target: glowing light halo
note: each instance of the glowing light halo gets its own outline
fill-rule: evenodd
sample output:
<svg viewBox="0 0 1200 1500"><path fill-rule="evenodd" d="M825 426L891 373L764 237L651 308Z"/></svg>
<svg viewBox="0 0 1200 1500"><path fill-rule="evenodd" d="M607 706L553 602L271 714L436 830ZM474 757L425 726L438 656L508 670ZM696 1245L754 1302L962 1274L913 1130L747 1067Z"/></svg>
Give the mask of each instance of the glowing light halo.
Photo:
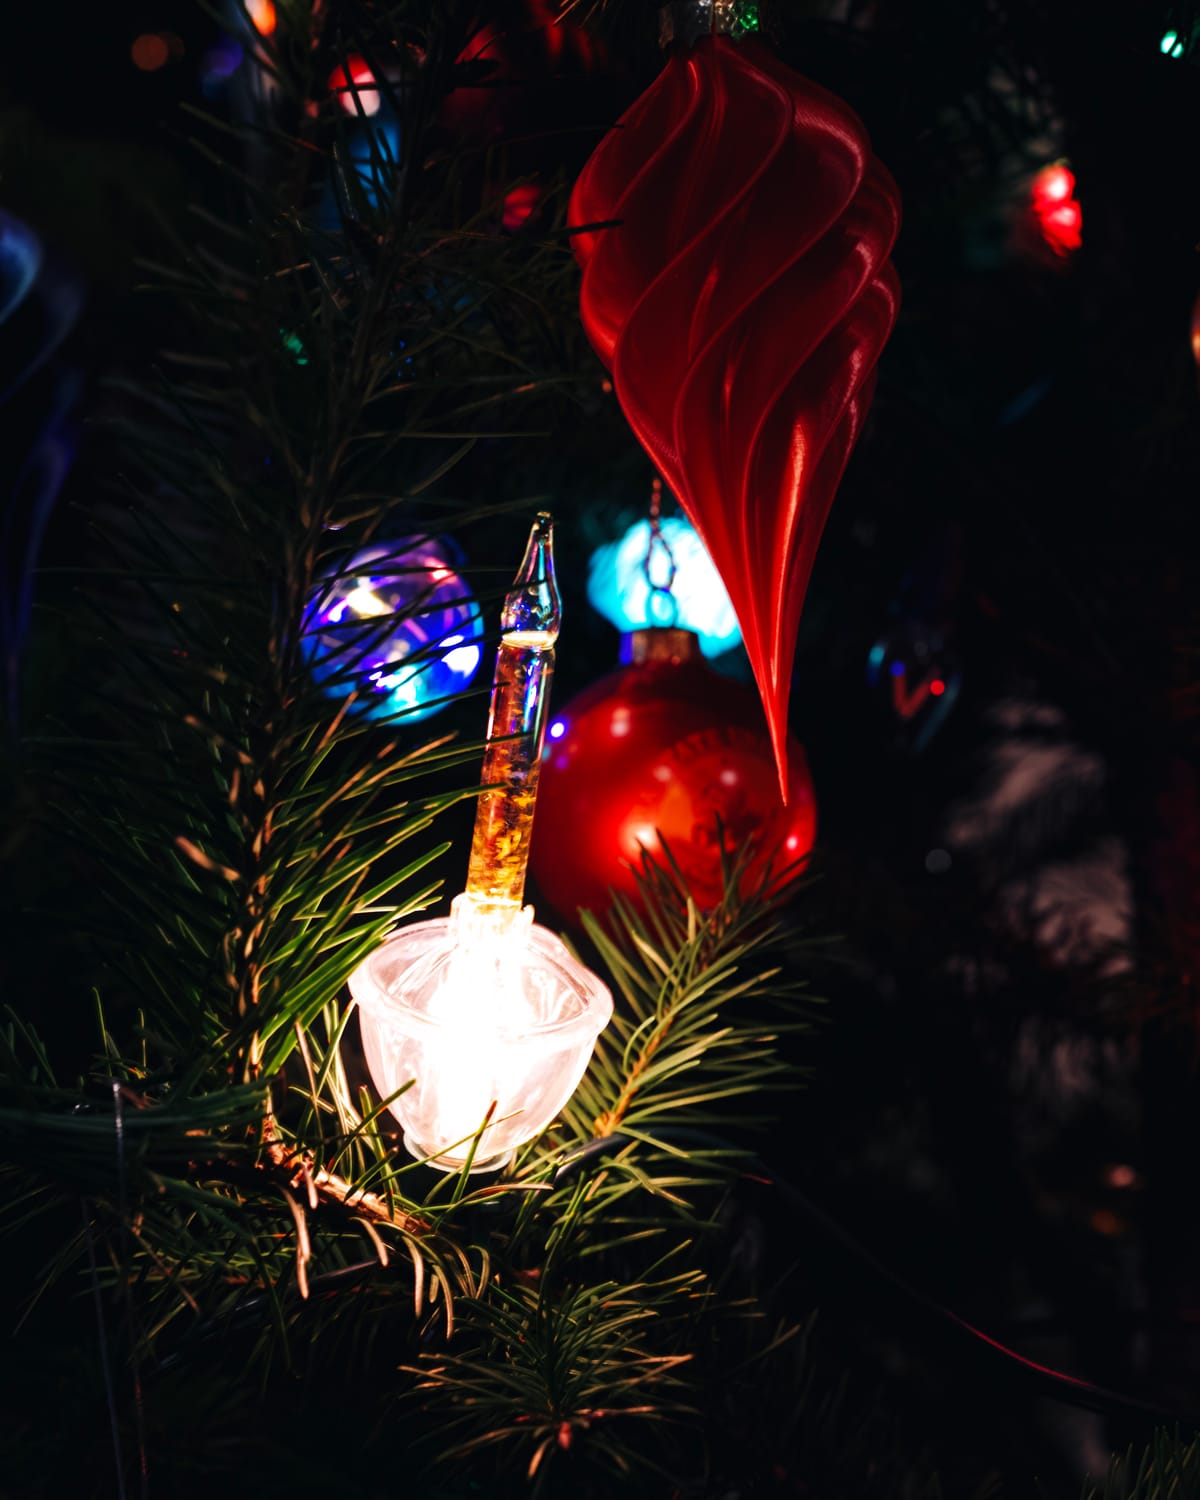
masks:
<svg viewBox="0 0 1200 1500"><path fill-rule="evenodd" d="M711 558L694 528L683 517L667 517L661 521L661 531L675 561L676 573L670 590L678 611L674 622L664 621L655 611L655 600L643 569L650 538L650 522L644 518L634 523L619 541L599 547L591 558L587 591L590 604L623 632L671 622L700 636L703 655L714 658L740 644L741 634L735 612ZM657 582L658 569L652 569Z"/></svg>

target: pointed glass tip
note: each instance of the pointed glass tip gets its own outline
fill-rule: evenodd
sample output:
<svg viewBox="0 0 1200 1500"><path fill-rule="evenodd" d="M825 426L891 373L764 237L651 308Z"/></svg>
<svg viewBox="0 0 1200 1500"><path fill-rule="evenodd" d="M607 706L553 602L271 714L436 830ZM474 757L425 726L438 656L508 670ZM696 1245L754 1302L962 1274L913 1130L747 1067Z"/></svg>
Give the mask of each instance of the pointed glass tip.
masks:
<svg viewBox="0 0 1200 1500"><path fill-rule="evenodd" d="M511 643L544 649L554 646L561 623L561 603L556 580L553 553L553 521L549 512L540 512L533 524L523 560L505 601L501 616L502 637Z"/></svg>

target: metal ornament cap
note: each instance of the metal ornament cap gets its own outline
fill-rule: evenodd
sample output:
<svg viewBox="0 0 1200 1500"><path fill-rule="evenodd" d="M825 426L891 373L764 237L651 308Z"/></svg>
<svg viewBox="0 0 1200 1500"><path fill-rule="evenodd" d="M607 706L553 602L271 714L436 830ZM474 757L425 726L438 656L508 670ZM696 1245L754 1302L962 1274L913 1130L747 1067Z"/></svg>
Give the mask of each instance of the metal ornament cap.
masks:
<svg viewBox="0 0 1200 1500"><path fill-rule="evenodd" d="M659 43L664 49L676 43L689 47L705 35L726 35L736 40L754 36L771 36L775 30L770 0L672 0L660 7L659 16Z"/></svg>
<svg viewBox="0 0 1200 1500"><path fill-rule="evenodd" d="M703 660L699 636L694 632L678 627L646 627L622 635L619 659L622 665L664 661L676 665L686 662L699 662Z"/></svg>

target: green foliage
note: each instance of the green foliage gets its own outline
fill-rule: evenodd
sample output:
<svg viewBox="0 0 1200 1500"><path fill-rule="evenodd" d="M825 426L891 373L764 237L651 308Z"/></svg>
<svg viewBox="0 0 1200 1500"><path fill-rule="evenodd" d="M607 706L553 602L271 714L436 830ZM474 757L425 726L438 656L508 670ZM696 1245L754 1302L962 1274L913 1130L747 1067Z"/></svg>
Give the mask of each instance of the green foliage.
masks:
<svg viewBox="0 0 1200 1500"><path fill-rule="evenodd" d="M678 1371L692 1357L687 1353L662 1353L664 1320L679 1320L681 1302L702 1295L700 1272L690 1271L660 1282L644 1281L632 1287L606 1282L568 1287L555 1297L543 1286L495 1287L487 1301L470 1308L461 1320L462 1348L431 1357L412 1371L419 1377L414 1396L430 1398L428 1410L445 1414L435 1429L437 1463L457 1466L483 1452L500 1471L516 1466L540 1488L556 1457L561 1463L584 1440L594 1467L620 1481L638 1464L655 1468L649 1447L657 1425L697 1413L683 1401L687 1388Z"/></svg>
<svg viewBox="0 0 1200 1500"><path fill-rule="evenodd" d="M672 870L649 868L644 879L649 915L620 900L604 922L589 922L590 935L619 989L616 1014L562 1120L523 1152L510 1183L463 1195L454 1213L474 1215L508 1197L515 1208L492 1227L489 1250L493 1273L485 1294L459 1310L453 1346L427 1354L414 1366L426 1438L439 1463L488 1453L487 1462L546 1485L574 1482L597 1486L672 1462L674 1478L701 1471L706 1444L696 1420L696 1350L711 1344L722 1317L746 1320L745 1291L729 1283L730 1233L723 1212L748 1150L713 1132L723 1100L760 1094L758 1106L732 1112L727 1123L766 1123L762 1083L797 1079L774 1053L779 1031L805 1028L799 981L780 972L800 941L778 917L778 902L762 893L744 900L737 893L738 868L729 868L726 900L703 918ZM783 1029L764 1026L762 1008L786 1000L790 1013ZM760 1350L773 1342L760 1313L754 1321Z"/></svg>
<svg viewBox="0 0 1200 1500"><path fill-rule="evenodd" d="M1153 1441L1137 1456L1131 1447L1124 1456L1115 1456L1102 1485L1085 1484L1082 1500L1196 1500L1200 1495L1200 1439L1187 1442L1179 1435L1160 1430L1156 1432Z"/></svg>
<svg viewBox="0 0 1200 1500"><path fill-rule="evenodd" d="M772 932L761 929L773 906L769 898L744 903L737 894L743 871L734 863L725 868L725 900L706 920L700 916L677 871L649 867L641 881L643 917L631 902L617 897L608 925L589 917L586 930L627 1003L597 1043L595 1066L567 1109L567 1117L581 1134L619 1132L653 1142L657 1124L669 1125L681 1110L692 1125L729 1124L740 1119L730 1101L800 1084L803 1072L777 1054L778 1035L808 1029L810 1011L798 1005L800 985L784 978L780 967L745 961L771 949ZM728 1005L736 998L744 1003L747 1013L731 1024ZM773 1014L773 1027L763 1012L764 1000Z"/></svg>
<svg viewBox="0 0 1200 1500"><path fill-rule="evenodd" d="M191 234L147 273L163 310L164 350L152 378L113 381L107 431L122 489L88 509L95 557L58 581L60 606L78 641L72 704L30 737L25 794L89 891L73 924L96 984L96 1048L82 1075L15 1013L0 1033L0 1146L10 1227L74 1225L42 1265L34 1289L98 1288L121 1366L149 1369L146 1431L161 1444L169 1412L230 1341L245 1382L320 1381L330 1369L373 1369L443 1470L498 1469L545 1487L577 1472L599 1487L627 1475L703 1474L694 1351L731 1305L745 1317L749 1286L727 1287L725 1205L747 1155L726 1133L766 1120L769 1091L801 1080L778 1041L810 1023L784 966L795 939L764 891L739 896L734 866L723 905L703 918L673 870L646 871L645 915L625 901L588 933L619 994L618 1013L574 1102L505 1178L445 1177L405 1162L389 1109L368 1087L343 989L363 956L438 895L439 819L474 790L479 745L361 720L313 686L299 635L313 585L366 542L447 528L486 540L499 502L488 480L499 445L524 441L578 378L566 340L575 283L565 240L500 235L493 207L496 163L438 152L431 126L465 27L461 7L404 5L394 13L283 6L266 53L276 130L199 120L195 143L212 174ZM387 44L397 64L375 71L401 126L356 162L345 111L314 87L324 61ZM237 1414L203 1397L218 1426ZM486 583L507 584L515 554ZM219 1472L221 1444L202 1461Z"/></svg>

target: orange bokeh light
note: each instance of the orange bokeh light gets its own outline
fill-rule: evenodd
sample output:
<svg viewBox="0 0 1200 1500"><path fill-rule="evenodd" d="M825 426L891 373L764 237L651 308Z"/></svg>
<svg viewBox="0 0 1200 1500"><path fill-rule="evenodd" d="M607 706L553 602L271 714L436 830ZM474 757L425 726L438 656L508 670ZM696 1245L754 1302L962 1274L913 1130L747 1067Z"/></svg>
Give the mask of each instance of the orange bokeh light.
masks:
<svg viewBox="0 0 1200 1500"><path fill-rule="evenodd" d="M275 31L277 21L276 8L272 0L245 0L245 7L249 20L257 32L263 36L269 36Z"/></svg>
<svg viewBox="0 0 1200 1500"><path fill-rule="evenodd" d="M1200 365L1200 295L1193 304L1190 329L1192 352L1197 364Z"/></svg>
<svg viewBox="0 0 1200 1500"><path fill-rule="evenodd" d="M168 62L170 55L170 47L166 38L158 34L147 33L137 36L131 47L131 56L134 66L142 71L151 72L160 69Z"/></svg>

